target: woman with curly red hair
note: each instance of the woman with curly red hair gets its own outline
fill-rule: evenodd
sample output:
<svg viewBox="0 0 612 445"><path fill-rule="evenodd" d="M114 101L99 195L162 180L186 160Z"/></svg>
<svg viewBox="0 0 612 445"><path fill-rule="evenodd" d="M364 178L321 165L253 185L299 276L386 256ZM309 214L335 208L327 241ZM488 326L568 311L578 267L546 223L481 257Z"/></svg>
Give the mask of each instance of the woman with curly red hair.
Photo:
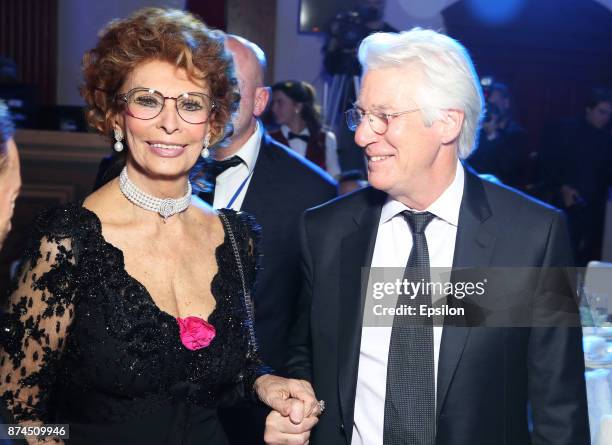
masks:
<svg viewBox="0 0 612 445"><path fill-rule="evenodd" d="M239 97L230 57L225 53L223 37L183 11L146 8L128 18L111 22L102 32L98 44L83 59L85 81L81 91L87 104L89 124L112 139L122 165L121 174L82 201L46 211L36 220L34 237L26 252L18 278L10 292L9 307L3 320L0 372L3 399L16 424L69 423L70 443L103 444L227 444L227 440L217 417L217 406L242 398L256 397L287 415L294 403L284 399L289 395L301 399L307 415L320 409L308 383L272 376L258 358L250 296L256 273L258 228L248 215L227 210L216 212L193 195L189 175L199 158L208 156L208 147L225 139Z"/></svg>

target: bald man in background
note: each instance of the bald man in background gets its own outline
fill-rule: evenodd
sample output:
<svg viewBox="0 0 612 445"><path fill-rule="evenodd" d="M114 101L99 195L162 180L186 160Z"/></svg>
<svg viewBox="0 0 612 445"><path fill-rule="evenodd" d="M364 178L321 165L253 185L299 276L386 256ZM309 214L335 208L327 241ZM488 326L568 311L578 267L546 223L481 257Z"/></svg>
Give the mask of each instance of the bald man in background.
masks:
<svg viewBox="0 0 612 445"><path fill-rule="evenodd" d="M215 185L214 192L199 195L217 208L228 207L250 213L262 227L262 239L260 245L261 259L254 296L255 316L255 329L263 362L280 372L286 357L288 331L293 319L301 284L298 227L299 218L305 210L323 203L335 197L337 193L337 186L334 180L320 168L272 139L265 131L258 118L265 111L271 90L264 85L265 55L257 45L237 36L227 36L226 46L233 56L241 97L239 112L233 120L234 130L229 145L211 150L216 162L209 171L219 176L206 178ZM241 407L229 409L221 418L232 445L262 444L265 420L268 411L264 408Z"/></svg>
<svg viewBox="0 0 612 445"><path fill-rule="evenodd" d="M0 101L0 250L11 228L11 219L13 214L15 203L21 187L20 164L16 145L13 139L14 127L7 107L4 102Z"/></svg>

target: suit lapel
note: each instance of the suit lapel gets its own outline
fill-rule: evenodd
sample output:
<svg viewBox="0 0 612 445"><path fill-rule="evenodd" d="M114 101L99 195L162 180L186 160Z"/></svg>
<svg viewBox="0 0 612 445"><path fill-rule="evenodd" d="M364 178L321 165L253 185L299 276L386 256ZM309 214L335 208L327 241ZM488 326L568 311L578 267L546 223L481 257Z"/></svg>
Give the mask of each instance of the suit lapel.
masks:
<svg viewBox="0 0 612 445"><path fill-rule="evenodd" d="M488 267L490 263L496 236L491 216L491 212L481 179L468 167L464 167L465 171L464 191L459 216L453 263L453 269L469 267ZM470 327L445 327L443 331L440 348L437 378L437 414L439 415L443 406L450 385L470 333ZM456 273L452 272L451 281L456 281Z"/></svg>
<svg viewBox="0 0 612 445"><path fill-rule="evenodd" d="M340 297L338 319L338 361L339 365L338 374L339 396L342 413L342 420L347 429L347 438L350 437L353 420L362 325L366 286L362 284L363 274L362 267L369 267L371 264L381 210L386 197L384 193L371 189L367 196L367 204L361 211L353 216L353 229L342 239L340 256L341 260L339 280Z"/></svg>

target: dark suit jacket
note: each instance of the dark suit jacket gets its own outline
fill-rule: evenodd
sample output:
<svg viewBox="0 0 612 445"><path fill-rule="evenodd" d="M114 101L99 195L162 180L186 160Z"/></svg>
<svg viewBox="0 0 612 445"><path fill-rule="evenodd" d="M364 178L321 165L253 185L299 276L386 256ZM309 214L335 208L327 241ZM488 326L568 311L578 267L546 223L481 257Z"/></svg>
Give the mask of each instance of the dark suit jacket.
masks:
<svg viewBox="0 0 612 445"><path fill-rule="evenodd" d="M301 281L299 259L299 220L305 210L329 201L337 196L337 185L331 177L321 169L272 139L268 134L264 133L253 175L244 200L241 209L253 215L262 228L262 239L260 245L261 258L254 297L256 334L259 341L260 353L265 363L275 369L280 371L286 359L288 331L295 313L297 299L300 292Z"/></svg>
<svg viewBox="0 0 612 445"><path fill-rule="evenodd" d="M580 328L560 327L519 328L515 327L444 327L441 343L437 381L437 445L525 445L530 444L589 445L589 434ZM311 436L311 445L350 445L352 431L365 295L360 288L361 267L371 265L380 214L387 195L369 187L305 213L301 236L304 283L301 299L302 315L291 342L290 375L311 380L318 398L326 401L326 409ZM484 181L466 168L464 192L460 211L453 266L473 267L571 265L571 255L565 222L561 213L511 189ZM536 274L519 275L512 285L517 290L532 286L542 278ZM533 434L529 432L527 407L529 401L533 414Z"/></svg>

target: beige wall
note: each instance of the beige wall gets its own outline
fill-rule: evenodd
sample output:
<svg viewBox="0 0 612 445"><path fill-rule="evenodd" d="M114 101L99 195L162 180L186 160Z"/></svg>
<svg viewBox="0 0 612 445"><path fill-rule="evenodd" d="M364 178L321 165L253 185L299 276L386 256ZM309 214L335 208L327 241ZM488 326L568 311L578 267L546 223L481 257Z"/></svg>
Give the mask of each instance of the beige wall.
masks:
<svg viewBox="0 0 612 445"><path fill-rule="evenodd" d="M269 83L273 81L273 68L276 62L275 45L277 8L277 0L227 0L227 32L238 35L252 41L260 46L266 54L269 68L266 74L266 82ZM288 0L279 0L279 5L284 3Z"/></svg>
<svg viewBox="0 0 612 445"><path fill-rule="evenodd" d="M81 82L81 73L80 69L82 55L95 45L98 31L109 21L114 18L125 17L137 9L147 6L154 6L180 8L184 8L185 0L110 0L94 1L72 0L59 0L58 7L58 57L57 80L57 103L61 105L82 105L82 100L78 92L78 87Z"/></svg>

